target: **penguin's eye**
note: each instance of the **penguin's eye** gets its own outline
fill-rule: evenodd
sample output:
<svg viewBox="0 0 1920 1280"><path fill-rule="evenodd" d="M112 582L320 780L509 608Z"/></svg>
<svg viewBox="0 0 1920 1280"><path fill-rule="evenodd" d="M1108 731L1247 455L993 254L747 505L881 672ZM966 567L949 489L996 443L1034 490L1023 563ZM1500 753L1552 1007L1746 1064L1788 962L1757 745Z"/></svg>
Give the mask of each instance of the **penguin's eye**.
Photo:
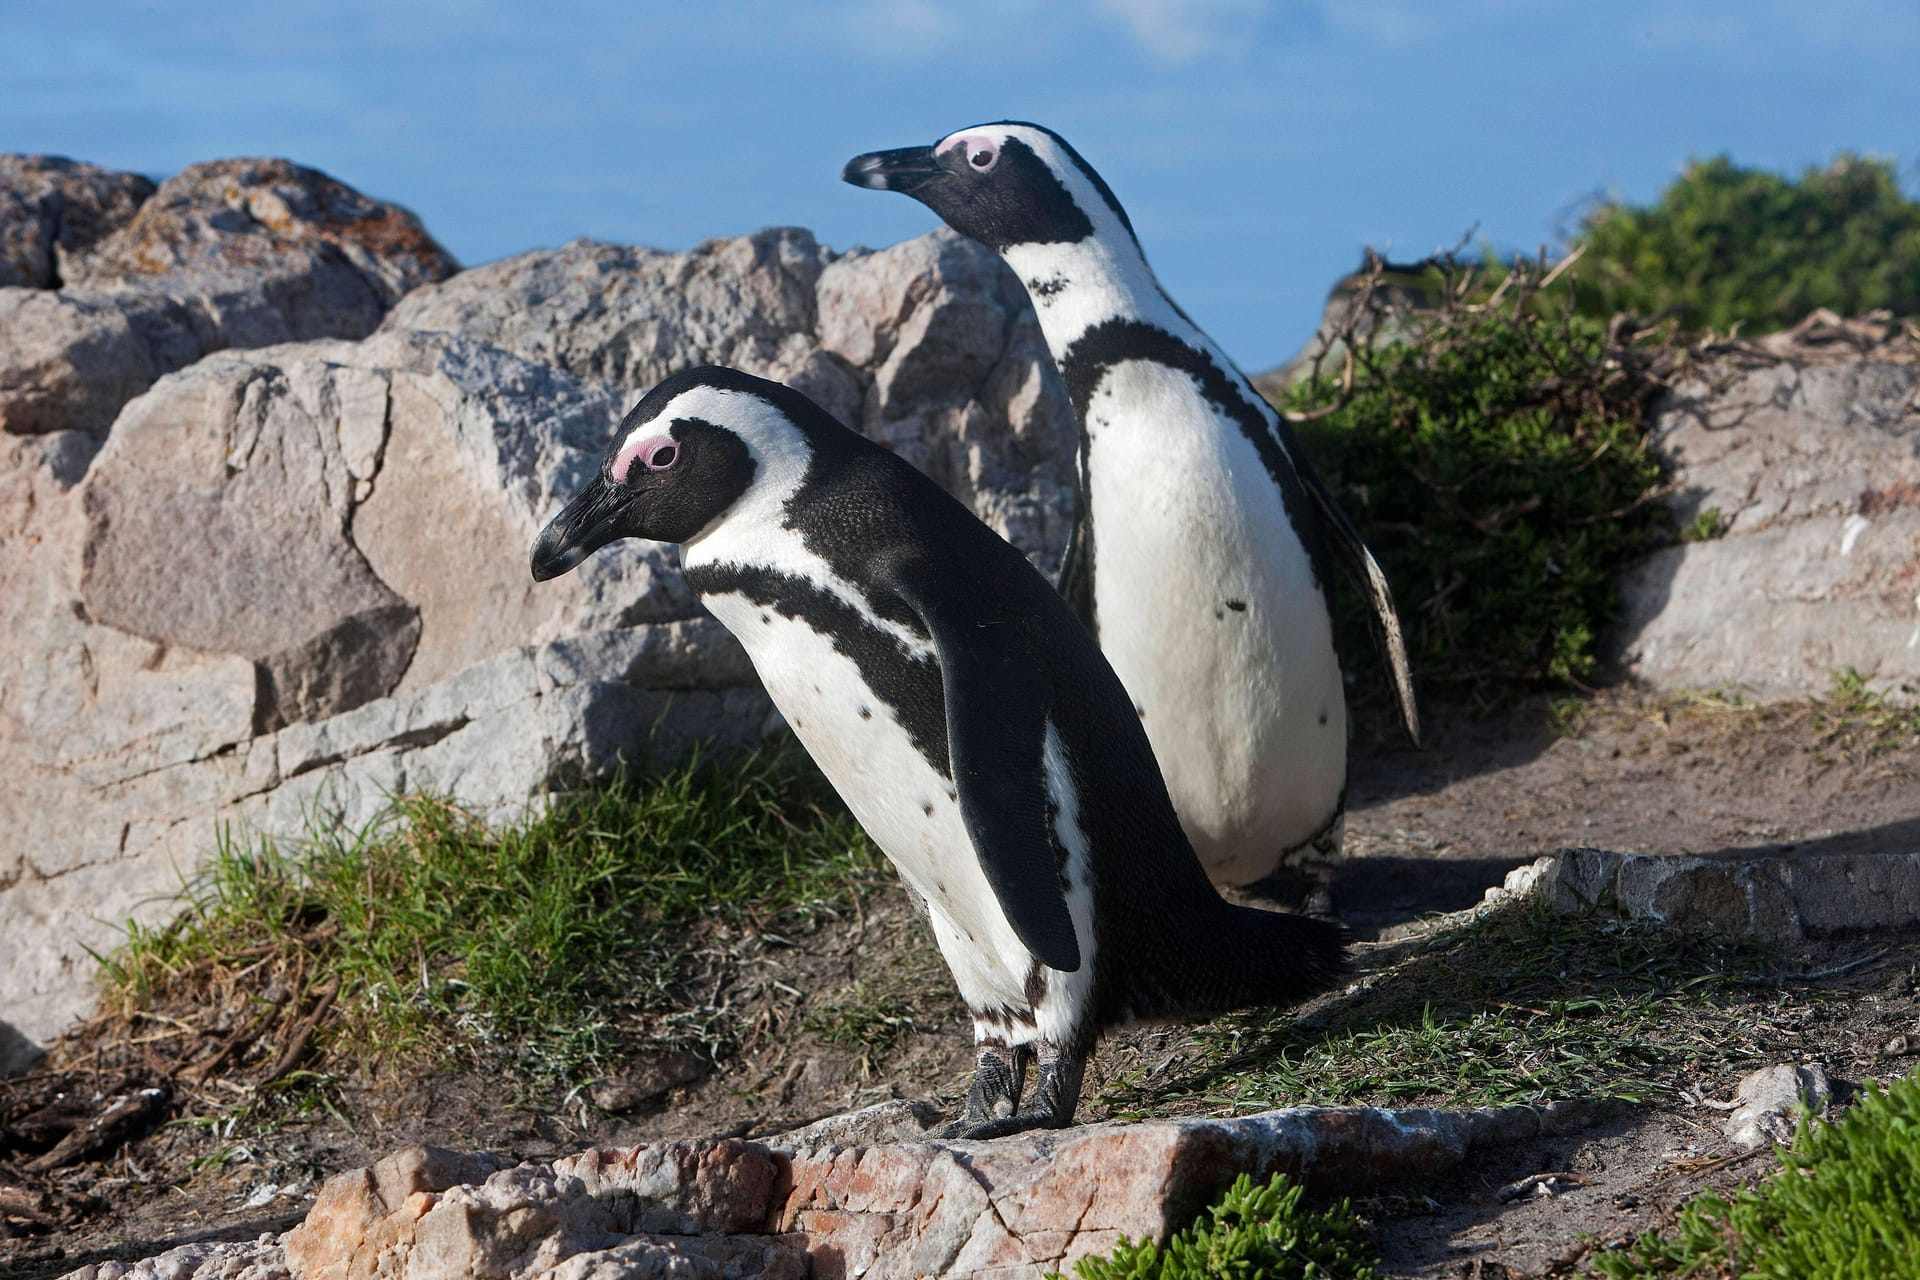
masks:
<svg viewBox="0 0 1920 1280"><path fill-rule="evenodd" d="M609 477L615 484L629 484L635 479L635 466L646 472L663 471L672 468L679 460L681 453L680 445L670 436L657 436L648 440L629 441L618 453L609 468Z"/></svg>
<svg viewBox="0 0 1920 1280"><path fill-rule="evenodd" d="M964 141L965 153L969 167L975 172L984 174L992 171L998 161L998 148L990 139L980 138L969 138Z"/></svg>

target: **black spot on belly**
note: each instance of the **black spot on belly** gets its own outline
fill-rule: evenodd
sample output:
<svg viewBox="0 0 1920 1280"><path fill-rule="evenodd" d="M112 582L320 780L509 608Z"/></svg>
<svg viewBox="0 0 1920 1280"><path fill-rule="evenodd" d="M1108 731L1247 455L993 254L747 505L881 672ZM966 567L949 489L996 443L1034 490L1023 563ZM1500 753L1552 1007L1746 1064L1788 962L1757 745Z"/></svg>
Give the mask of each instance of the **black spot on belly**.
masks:
<svg viewBox="0 0 1920 1280"><path fill-rule="evenodd" d="M1328 583L1330 562L1324 536L1304 477L1311 469L1285 416L1272 421L1242 377L1217 363L1210 354L1149 323L1120 316L1095 324L1074 341L1058 363L1077 418L1092 430L1088 411L1105 371L1128 360L1147 360L1188 374L1215 408L1232 420L1259 455L1271 479L1280 490L1284 511L1306 548L1319 588Z"/></svg>
<svg viewBox="0 0 1920 1280"><path fill-rule="evenodd" d="M765 625L770 625L771 619L769 614L764 612L760 614L760 621Z"/></svg>
<svg viewBox="0 0 1920 1280"><path fill-rule="evenodd" d="M1243 612L1248 608L1247 604L1244 600L1236 599L1228 599L1224 602L1227 609L1236 612Z"/></svg>
<svg viewBox="0 0 1920 1280"><path fill-rule="evenodd" d="M1134 709L1138 718L1143 721L1146 717L1147 713L1143 705L1136 703Z"/></svg>
<svg viewBox="0 0 1920 1280"><path fill-rule="evenodd" d="M934 805L930 802L923 802L922 807L923 814L930 817L934 811Z"/></svg>
<svg viewBox="0 0 1920 1280"><path fill-rule="evenodd" d="M946 793L947 799L951 802L957 801L957 790L953 788L949 788Z"/></svg>
<svg viewBox="0 0 1920 1280"><path fill-rule="evenodd" d="M1213 609L1213 615L1217 620L1224 619L1225 613L1223 609L1217 606Z"/></svg>
<svg viewBox="0 0 1920 1280"><path fill-rule="evenodd" d="M858 708L858 714L860 719L865 720L870 720L872 716L870 708L864 705Z"/></svg>
<svg viewBox="0 0 1920 1280"><path fill-rule="evenodd" d="M1329 715L1326 709L1323 709L1319 712L1318 721L1321 726L1327 725L1329 721Z"/></svg>
<svg viewBox="0 0 1920 1280"><path fill-rule="evenodd" d="M1029 279L1026 283L1030 292L1041 302L1048 302L1070 284L1070 280L1062 275L1056 274L1050 278L1043 280L1037 277Z"/></svg>

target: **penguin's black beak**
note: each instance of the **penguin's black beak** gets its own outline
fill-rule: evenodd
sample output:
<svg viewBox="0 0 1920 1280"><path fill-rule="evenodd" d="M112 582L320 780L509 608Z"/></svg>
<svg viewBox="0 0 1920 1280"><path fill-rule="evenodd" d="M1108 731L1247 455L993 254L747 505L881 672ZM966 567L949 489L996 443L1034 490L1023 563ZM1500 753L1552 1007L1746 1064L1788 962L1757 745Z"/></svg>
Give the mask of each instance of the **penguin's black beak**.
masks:
<svg viewBox="0 0 1920 1280"><path fill-rule="evenodd" d="M910 194L945 172L937 162L932 147L910 147L862 154L849 161L843 170L843 180L851 184L870 189Z"/></svg>
<svg viewBox="0 0 1920 1280"><path fill-rule="evenodd" d="M610 483L603 475L596 475L595 480L546 525L531 549L531 574L536 581L547 581L572 570L598 549L629 534L627 523L636 494L632 488Z"/></svg>

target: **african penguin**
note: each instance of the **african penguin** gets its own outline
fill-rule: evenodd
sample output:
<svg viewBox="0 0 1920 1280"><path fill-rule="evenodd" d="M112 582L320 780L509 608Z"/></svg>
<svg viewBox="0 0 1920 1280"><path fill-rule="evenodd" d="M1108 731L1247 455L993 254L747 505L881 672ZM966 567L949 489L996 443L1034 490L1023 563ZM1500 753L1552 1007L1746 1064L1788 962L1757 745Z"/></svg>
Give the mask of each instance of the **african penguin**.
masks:
<svg viewBox="0 0 1920 1280"><path fill-rule="evenodd" d="M853 185L908 194L1001 256L1025 285L1079 421L1078 512L1060 590L1090 627L1133 698L1188 836L1211 877L1220 884L1250 885L1284 868L1323 871L1338 851L1345 803L1347 729L1343 681L1331 634L1330 550L1367 589L1407 732L1417 740L1417 719L1397 616L1383 575L1348 517L1312 470L1289 425L1160 286L1118 201L1102 178L1062 138L1041 126L1010 122L965 129L933 145L869 153L848 162L842 177Z"/></svg>
<svg viewBox="0 0 1920 1280"><path fill-rule="evenodd" d="M531 552L534 578L557 577L606 544L629 536L681 543L687 581L745 647L775 704L856 817L927 908L934 936L974 1020L979 1065L955 1136L981 1136L1071 1123L1087 1056L1102 1031L1129 1021L1204 1016L1239 1007L1293 1003L1335 982L1345 963L1342 931L1322 921L1227 904L1213 888L1184 837L1131 702L1088 631L1027 559L911 465L847 428L795 390L732 370L706 367L673 375L626 415L596 477L544 528ZM1036 1059L1040 1077L1030 1106L1020 1109L1025 1070Z"/></svg>

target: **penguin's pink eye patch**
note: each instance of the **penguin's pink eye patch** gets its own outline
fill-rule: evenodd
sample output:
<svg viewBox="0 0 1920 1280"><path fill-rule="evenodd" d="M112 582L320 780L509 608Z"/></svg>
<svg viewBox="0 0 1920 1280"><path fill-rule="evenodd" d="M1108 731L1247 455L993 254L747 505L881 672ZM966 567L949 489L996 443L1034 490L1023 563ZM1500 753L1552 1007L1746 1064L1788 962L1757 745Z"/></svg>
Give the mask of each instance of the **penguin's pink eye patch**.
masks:
<svg viewBox="0 0 1920 1280"><path fill-rule="evenodd" d="M999 160L999 146L995 140L985 135L969 134L956 139L949 149L949 153L957 151L971 170L977 173L984 174L992 172Z"/></svg>
<svg viewBox="0 0 1920 1280"><path fill-rule="evenodd" d="M609 470L610 478L617 484L627 484L633 468L637 463L645 471L660 471L672 468L681 457L681 446L669 434L630 441L616 455Z"/></svg>

